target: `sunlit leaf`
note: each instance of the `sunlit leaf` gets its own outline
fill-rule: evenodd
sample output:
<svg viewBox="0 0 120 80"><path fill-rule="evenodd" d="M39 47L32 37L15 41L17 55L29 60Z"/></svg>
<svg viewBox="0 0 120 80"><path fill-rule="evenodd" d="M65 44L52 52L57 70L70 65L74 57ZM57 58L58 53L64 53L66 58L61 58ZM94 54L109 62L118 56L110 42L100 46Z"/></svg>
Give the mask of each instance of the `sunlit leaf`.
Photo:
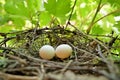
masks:
<svg viewBox="0 0 120 80"><path fill-rule="evenodd" d="M120 0L108 0L108 1L112 6L120 8Z"/></svg>
<svg viewBox="0 0 120 80"><path fill-rule="evenodd" d="M40 17L40 25L43 26L44 26L50 23L51 17L49 13L47 12L41 12Z"/></svg>
<svg viewBox="0 0 120 80"><path fill-rule="evenodd" d="M116 25L115 23L114 26L115 27L119 30L120 33L120 21L117 21Z"/></svg>
<svg viewBox="0 0 120 80"><path fill-rule="evenodd" d="M59 18L60 18L61 21L64 21L67 19L66 16L66 14L71 10L70 6L71 8L70 2L72 1L68 0L48 0L47 4L46 2L45 5L45 9L51 14ZM61 20L61 19L62 19L63 20Z"/></svg>
<svg viewBox="0 0 120 80"><path fill-rule="evenodd" d="M12 32L10 31L14 30L14 27L16 26L5 25L4 26L0 26L0 32L5 33Z"/></svg>
<svg viewBox="0 0 120 80"><path fill-rule="evenodd" d="M57 4L56 0L48 0L47 4L46 2L45 5L45 9L50 13L55 15L56 13L56 2Z"/></svg>
<svg viewBox="0 0 120 80"><path fill-rule="evenodd" d="M15 28L21 30L22 30L22 28L25 24L25 22L23 18L19 18L16 17L12 18L13 21L16 26Z"/></svg>
<svg viewBox="0 0 120 80"><path fill-rule="evenodd" d="M18 15L23 16L28 18L29 17L29 13L26 6L24 2L26 0L7 0L5 6L5 10L10 14L14 15Z"/></svg>
<svg viewBox="0 0 120 80"><path fill-rule="evenodd" d="M95 26L92 28L92 32L90 33L95 34L102 34L106 31L101 27L99 26Z"/></svg>

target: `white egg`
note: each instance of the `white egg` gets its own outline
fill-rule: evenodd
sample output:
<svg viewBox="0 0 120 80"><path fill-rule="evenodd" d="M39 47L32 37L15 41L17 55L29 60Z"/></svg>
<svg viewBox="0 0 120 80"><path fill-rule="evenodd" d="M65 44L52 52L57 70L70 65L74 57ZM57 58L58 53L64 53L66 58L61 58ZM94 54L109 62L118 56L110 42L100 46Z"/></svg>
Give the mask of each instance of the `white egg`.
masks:
<svg viewBox="0 0 120 80"><path fill-rule="evenodd" d="M56 48L55 53L58 58L64 59L69 57L72 53L72 47L70 45L66 44L62 44L60 45Z"/></svg>
<svg viewBox="0 0 120 80"><path fill-rule="evenodd" d="M46 59L48 60L53 58L55 55L55 50L52 46L48 45L45 45L41 47L39 51L39 54L41 58Z"/></svg>

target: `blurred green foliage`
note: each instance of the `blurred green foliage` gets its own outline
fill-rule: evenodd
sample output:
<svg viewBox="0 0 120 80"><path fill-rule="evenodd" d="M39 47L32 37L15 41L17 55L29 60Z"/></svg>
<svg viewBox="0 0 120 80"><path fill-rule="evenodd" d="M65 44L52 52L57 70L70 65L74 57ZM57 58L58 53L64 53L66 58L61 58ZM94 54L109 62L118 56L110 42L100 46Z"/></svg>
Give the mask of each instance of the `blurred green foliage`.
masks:
<svg viewBox="0 0 120 80"><path fill-rule="evenodd" d="M73 3L74 5L75 0L0 0L0 32L6 33L8 32L15 31L26 30L24 29L34 28L37 22L39 22L41 28L45 26L49 26L51 22L53 19L57 19L61 25L65 25L67 20L68 20L70 13L72 9ZM99 21L94 24L91 29L90 34L95 35L111 35L109 34L113 31L115 32L114 36L119 35L120 33L120 11L119 12L111 13L111 12L116 11L114 10L120 9L120 5L120 0L102 0L101 7L101 8L97 15L95 19L95 21L106 15L110 13L112 14L108 15L110 16L105 17ZM91 23L92 20L94 16L98 5L100 0L77 0L77 2L75 6L71 20L71 23L73 23L73 25L77 26L77 28L85 32ZM119 48L117 52L120 52L120 50ZM106 40L108 40L107 38Z"/></svg>

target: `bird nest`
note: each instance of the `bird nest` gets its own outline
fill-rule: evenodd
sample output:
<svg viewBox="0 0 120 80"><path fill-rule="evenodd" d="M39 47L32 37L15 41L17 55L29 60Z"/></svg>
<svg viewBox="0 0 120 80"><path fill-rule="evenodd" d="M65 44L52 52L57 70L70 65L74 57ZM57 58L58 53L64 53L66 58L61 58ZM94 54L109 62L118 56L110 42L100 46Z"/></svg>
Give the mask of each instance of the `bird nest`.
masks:
<svg viewBox="0 0 120 80"><path fill-rule="evenodd" d="M10 33L1 33L1 36L5 38L0 42L1 57L0 66L1 73L0 71L0 79L9 80L66 80L70 80L81 79L81 76L79 79L79 77L71 79L67 76L75 77L75 75L88 75L100 76L100 75L104 76L109 79L112 79L117 80L117 76L110 76L112 75L116 75L118 70L113 66L113 62L109 60L107 60L107 58L110 54L110 52L108 48L103 42L88 35L82 32L75 27L71 25L74 29L75 30L67 30L59 25L55 27L46 28L42 28L40 29L36 28L28 30ZM42 59L39 55L39 50L42 46L48 44L54 47L55 49L58 45L63 44L68 44L72 47L73 51L71 56L70 57L63 60L56 57L50 60L46 60ZM6 45L9 44L9 46Z"/></svg>

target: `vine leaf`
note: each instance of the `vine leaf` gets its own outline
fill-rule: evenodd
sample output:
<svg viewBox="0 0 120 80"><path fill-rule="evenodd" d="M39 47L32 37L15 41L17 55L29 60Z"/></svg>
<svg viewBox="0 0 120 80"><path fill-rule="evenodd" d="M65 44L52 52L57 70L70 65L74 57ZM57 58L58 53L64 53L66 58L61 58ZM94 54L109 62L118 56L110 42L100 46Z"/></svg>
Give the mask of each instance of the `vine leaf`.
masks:
<svg viewBox="0 0 120 80"><path fill-rule="evenodd" d="M70 5L71 1L69 0L48 0L47 4L46 2L45 5L45 9L51 14L57 17L59 17L59 18L64 20L65 19L66 21L67 17L66 19L66 14L71 10ZM62 21L62 20L61 19L61 21Z"/></svg>

